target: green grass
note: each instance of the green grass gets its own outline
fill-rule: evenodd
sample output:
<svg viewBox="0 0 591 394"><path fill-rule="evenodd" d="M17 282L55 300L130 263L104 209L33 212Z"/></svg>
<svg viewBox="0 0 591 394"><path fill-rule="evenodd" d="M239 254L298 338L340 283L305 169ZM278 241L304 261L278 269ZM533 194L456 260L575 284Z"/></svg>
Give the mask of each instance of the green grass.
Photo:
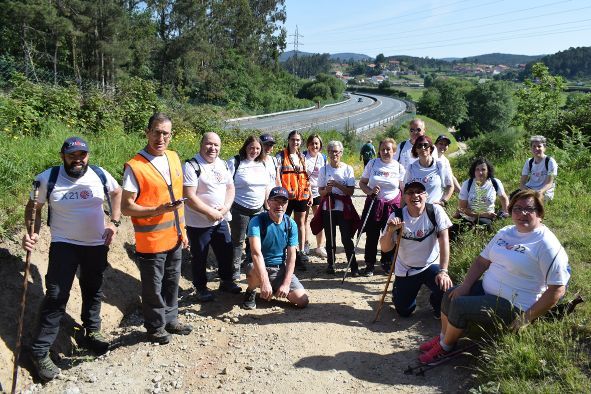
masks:
<svg viewBox="0 0 591 394"><path fill-rule="evenodd" d="M591 363L590 349L591 339L591 304L587 302L579 306L574 314L562 321L536 322L517 335L506 333L490 341L484 349L476 374L474 393L520 393L524 392L545 393L565 392L570 393L589 392L591 381L589 370ZM556 235L566 250L573 273L566 298L571 298L574 293L580 292L587 300L591 299L591 244L588 240L591 217L591 195L588 191L591 186L591 169L581 168L568 163L577 163L573 156L589 156L590 152L581 148L579 152L566 152L555 149L547 152L558 160L559 170L555 199L547 205L544 222ZM450 271L455 283L459 283L473 260L480 252L494 233L487 234L467 232L451 245ZM528 156L526 150L515 158L499 163L492 158L496 171L496 177L502 181L508 194L517 188L521 169ZM466 179L467 168L454 167L456 163L452 160L454 171L460 183ZM495 230L512 222L508 219L495 224ZM456 203L455 197L451 205ZM448 212L454 212L452 207Z"/></svg>
<svg viewBox="0 0 591 394"><path fill-rule="evenodd" d="M407 93L412 101L416 102L421 98L423 93L426 89L424 88L418 88L402 86L394 86L392 87L403 92Z"/></svg>

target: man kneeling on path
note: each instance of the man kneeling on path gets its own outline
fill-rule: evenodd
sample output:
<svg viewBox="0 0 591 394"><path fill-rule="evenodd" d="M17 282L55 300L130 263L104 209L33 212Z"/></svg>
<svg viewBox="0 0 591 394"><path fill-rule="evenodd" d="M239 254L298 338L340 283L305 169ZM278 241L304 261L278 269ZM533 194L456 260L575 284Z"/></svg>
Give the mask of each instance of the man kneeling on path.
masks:
<svg viewBox="0 0 591 394"><path fill-rule="evenodd" d="M60 153L63 165L50 168L38 175L36 179L39 183L39 196L37 204L35 227L32 237L25 233L22 244L25 250L32 251L38 242L41 223L41 207L47 202L51 209L51 216L48 212L48 222L51 226L51 240L47 273L45 280L46 291L40 311L37 331L31 346L32 361L39 378L46 382L56 377L60 371L50 358L49 351L58 334L61 320L64 314L76 272L80 268L79 281L82 299L81 318L85 330L86 346L97 353L104 353L109 349L109 343L101 333L100 328L101 324L100 313L103 295L102 288L104 272L107 266L107 257L109 246L116 235L120 220L121 188L113 177L102 168L89 165L89 148L86 141L78 137L71 137L64 142ZM110 223L106 224L103 209L103 200L110 200L111 214ZM26 224L28 229L34 202L30 200L26 207Z"/></svg>
<svg viewBox="0 0 591 394"><path fill-rule="evenodd" d="M302 285L294 274L295 261L298 242L298 233L297 226L294 220L285 215L285 210L288 203L288 191L282 187L276 187L271 190L268 199L269 211L263 212L252 218L249 224L247 233L249 241L247 253L251 255L252 262L248 264L246 269L248 286L243 307L247 309L256 309L256 288L261 287L261 298L268 301L274 296L278 298L285 298L298 307L303 308L309 303L308 297Z"/></svg>

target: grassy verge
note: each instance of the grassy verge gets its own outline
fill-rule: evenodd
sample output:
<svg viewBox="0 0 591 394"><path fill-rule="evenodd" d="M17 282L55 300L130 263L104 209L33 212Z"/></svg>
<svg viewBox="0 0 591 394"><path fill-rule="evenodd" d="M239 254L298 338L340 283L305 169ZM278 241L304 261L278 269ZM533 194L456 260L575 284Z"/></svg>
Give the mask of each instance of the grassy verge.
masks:
<svg viewBox="0 0 591 394"><path fill-rule="evenodd" d="M577 308L576 313L561 321L538 321L519 334L504 334L492 340L484 350L476 374L475 388L471 392L483 393L495 392L589 392L591 381L589 370L591 363L590 351L591 335L591 304L587 302ZM591 196L588 191L591 186L591 170L580 165L573 157L583 155L588 157L590 151L579 148L579 152L555 150L547 152L558 160L559 174L555 199L546 206L545 224L554 232L566 250L573 273L565 299L569 299L578 291L588 300L591 296L591 272L589 268L591 261L591 245L588 241L588 224L591 220ZM465 233L452 245L450 270L456 283L460 282L471 263L494 234ZM517 188L521 169L527 157L525 148L522 155L500 162L489 156L495 166L497 178L501 179L508 193ZM454 167L454 172L461 182L466 179L467 167ZM495 230L511 223L508 219L495 224Z"/></svg>

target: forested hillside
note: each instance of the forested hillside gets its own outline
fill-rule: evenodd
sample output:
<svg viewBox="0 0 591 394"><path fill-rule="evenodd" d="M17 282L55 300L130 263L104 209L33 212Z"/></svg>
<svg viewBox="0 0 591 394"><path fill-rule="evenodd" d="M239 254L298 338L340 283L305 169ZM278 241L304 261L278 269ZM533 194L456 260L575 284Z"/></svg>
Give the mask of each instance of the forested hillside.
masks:
<svg viewBox="0 0 591 394"><path fill-rule="evenodd" d="M558 52L554 54L543 57L540 61L547 65L551 73L556 75L560 75L566 78L572 79L577 78L587 78L591 77L591 47L572 47L566 50ZM534 63L529 63L526 68L526 75L531 75L531 69Z"/></svg>
<svg viewBox="0 0 591 394"><path fill-rule="evenodd" d="M161 1L111 0L96 2L76 0L52 1L34 0L26 1L3 1L0 17L0 66L1 80L7 81L13 71L20 71L34 81L53 83L67 81L96 86L104 91L130 76L156 82L158 94L189 99L194 102L227 105L248 110L273 109L282 105L298 106L293 98L299 87L297 81L278 66L278 57L286 45L286 32L283 24L286 19L284 0L250 2L235 0L222 1L206 0L201 1L179 0Z"/></svg>

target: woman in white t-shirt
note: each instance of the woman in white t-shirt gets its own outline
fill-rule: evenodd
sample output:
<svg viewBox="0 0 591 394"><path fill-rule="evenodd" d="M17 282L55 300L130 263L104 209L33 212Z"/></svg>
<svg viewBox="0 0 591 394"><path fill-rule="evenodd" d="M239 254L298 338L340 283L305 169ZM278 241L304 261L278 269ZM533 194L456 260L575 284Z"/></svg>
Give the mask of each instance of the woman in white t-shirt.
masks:
<svg viewBox="0 0 591 394"><path fill-rule="evenodd" d="M391 138L386 138L379 143L378 150L379 154L377 158L370 160L365 167L359 183L360 188L367 195L361 221L365 223L364 231L366 235L364 258L366 266L364 272L364 276L373 276L375 263L377 258L377 247L381 231L385 225L388 218L393 211L401 206L401 194L403 190L404 168L394 157L397 148L396 141ZM381 257L381 264L384 272L388 272L392 257L392 252L382 252Z"/></svg>
<svg viewBox="0 0 591 394"><path fill-rule="evenodd" d="M250 218L261 212L269 189L270 177L265 162L265 152L262 148L262 143L257 136L249 136L239 150L239 154L227 161L228 168L233 177L235 190L235 198L231 208L232 219L230 225L233 250L234 280L240 280L240 268L242 260L242 250Z"/></svg>
<svg viewBox="0 0 591 394"><path fill-rule="evenodd" d="M327 147L329 162L320 170L318 182L319 192L322 197L319 208L326 237L327 260L328 264L327 273L334 274L335 250L335 238L336 226L338 226L341 234L341 240L346 252L347 260L351 259L351 276L358 276L359 272L354 253L353 236L358 227L359 219L350 197L354 194L355 180L353 168L341 161L343 153L343 144L339 141L330 141Z"/></svg>
<svg viewBox="0 0 591 394"><path fill-rule="evenodd" d="M463 182L459 195L458 212L464 223L473 225L478 224L484 225L490 229L493 221L499 217L504 218L509 216L507 208L509 203L508 197L505 193L503 185L500 180L494 177L494 168L492 164L484 158L477 158L471 165L469 172L470 179ZM497 214L495 211L495 203L498 198L501 206L501 211Z"/></svg>
<svg viewBox="0 0 591 394"><path fill-rule="evenodd" d="M318 189L318 180L320 169L326 165L327 160L324 154L321 153L323 145L320 135L316 134L312 134L307 139L307 150L303 152L307 174L309 179L312 199L311 211L314 216L316 214L320 200L320 195ZM320 231L316 236L317 246L314 251L319 256L325 258L328 256L324 245L324 231ZM309 217L310 209L308 209L306 213L306 232L309 233ZM305 246L309 247L309 243L307 240ZM309 238L306 234L306 240Z"/></svg>
<svg viewBox="0 0 591 394"><path fill-rule="evenodd" d="M431 139L427 136L421 136L416 139L411 150L412 156L419 159L410 164L405 175L405 183L416 182L420 182L424 184L427 192L427 203L438 204L445 207L449 199L453 193L453 181L448 169L443 163L433 156L435 148Z"/></svg>
<svg viewBox="0 0 591 394"><path fill-rule="evenodd" d="M441 334L420 346L419 350L424 352L419 358L421 362L429 363L443 356L453 348L466 329L469 321L481 325L502 322L512 330L517 331L548 312L564 295L570 275L567 254L555 235L541 222L544 216L543 198L540 193L533 190L519 191L511 200L509 207L514 225L505 227L497 233L471 265L462 284L449 290L444 296L441 307Z"/></svg>
<svg viewBox="0 0 591 394"><path fill-rule="evenodd" d="M545 201L552 200L554 196L555 184L555 179L557 175L558 166L554 158L550 157L545 154L546 148L546 138L542 136L532 136L530 139L530 144L533 157L527 160L523 166L520 181L520 190L524 190L531 189L536 190L543 194Z"/></svg>

